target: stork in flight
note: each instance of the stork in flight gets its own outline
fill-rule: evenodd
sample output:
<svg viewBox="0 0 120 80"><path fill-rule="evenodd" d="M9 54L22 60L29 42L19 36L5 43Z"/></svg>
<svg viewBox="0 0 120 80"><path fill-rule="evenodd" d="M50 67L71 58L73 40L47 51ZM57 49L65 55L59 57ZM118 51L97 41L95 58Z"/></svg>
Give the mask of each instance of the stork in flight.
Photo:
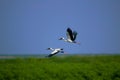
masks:
<svg viewBox="0 0 120 80"><path fill-rule="evenodd" d="M64 53L63 48L57 48L55 49L51 48L47 48L47 50L52 50L52 52L47 56L45 57L51 57L56 54L60 52L63 53Z"/></svg>
<svg viewBox="0 0 120 80"><path fill-rule="evenodd" d="M66 28L68 29L65 31L67 31L66 36L67 34L67 39L66 39L63 37L58 40L64 40L66 42L79 44L81 43L75 41L76 38L78 33L76 31L72 31L70 28Z"/></svg>

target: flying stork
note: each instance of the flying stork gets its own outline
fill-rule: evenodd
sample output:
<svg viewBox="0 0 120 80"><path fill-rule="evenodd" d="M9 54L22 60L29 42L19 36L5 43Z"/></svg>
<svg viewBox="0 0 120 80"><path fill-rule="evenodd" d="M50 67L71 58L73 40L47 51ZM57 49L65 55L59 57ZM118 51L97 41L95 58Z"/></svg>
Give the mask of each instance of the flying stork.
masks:
<svg viewBox="0 0 120 80"><path fill-rule="evenodd" d="M67 39L66 39L63 37L58 40L64 40L66 42L79 44L81 43L75 41L76 38L78 33L75 31L73 31L69 28L67 28L66 33L67 31L66 36L67 34Z"/></svg>
<svg viewBox="0 0 120 80"><path fill-rule="evenodd" d="M51 48L47 48L47 50L52 50L52 52L47 56L45 57L51 57L56 54L60 52L63 53L64 53L63 48L57 48L55 49Z"/></svg>

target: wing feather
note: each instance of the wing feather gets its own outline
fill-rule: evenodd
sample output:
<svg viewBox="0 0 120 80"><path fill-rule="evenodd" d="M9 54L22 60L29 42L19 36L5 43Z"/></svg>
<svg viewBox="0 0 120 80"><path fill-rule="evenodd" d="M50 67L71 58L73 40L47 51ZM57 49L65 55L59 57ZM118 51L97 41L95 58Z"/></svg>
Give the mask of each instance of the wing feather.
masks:
<svg viewBox="0 0 120 80"><path fill-rule="evenodd" d="M51 54L56 54L60 51L54 50L56 51L51 52Z"/></svg>
<svg viewBox="0 0 120 80"><path fill-rule="evenodd" d="M73 42L76 38L78 33L75 31L73 31Z"/></svg>
<svg viewBox="0 0 120 80"><path fill-rule="evenodd" d="M67 33L67 38L72 40L73 42L73 34L71 29L69 28L67 28L67 32L66 35Z"/></svg>

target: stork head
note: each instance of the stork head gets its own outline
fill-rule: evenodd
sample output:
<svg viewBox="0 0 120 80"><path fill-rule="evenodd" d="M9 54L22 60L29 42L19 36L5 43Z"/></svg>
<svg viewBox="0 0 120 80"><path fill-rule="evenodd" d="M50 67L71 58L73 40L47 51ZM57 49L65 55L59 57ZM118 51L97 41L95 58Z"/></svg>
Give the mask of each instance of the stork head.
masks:
<svg viewBox="0 0 120 80"><path fill-rule="evenodd" d="M53 48L47 48L47 50L51 50Z"/></svg>
<svg viewBox="0 0 120 80"><path fill-rule="evenodd" d="M60 40L64 40L64 38L62 37L60 38L58 39Z"/></svg>

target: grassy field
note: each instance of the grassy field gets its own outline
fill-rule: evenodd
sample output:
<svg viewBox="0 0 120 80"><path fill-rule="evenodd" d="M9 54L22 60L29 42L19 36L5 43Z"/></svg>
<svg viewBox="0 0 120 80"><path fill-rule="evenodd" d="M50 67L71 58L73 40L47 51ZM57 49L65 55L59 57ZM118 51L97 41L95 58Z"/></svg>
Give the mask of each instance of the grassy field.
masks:
<svg viewBox="0 0 120 80"><path fill-rule="evenodd" d="M0 80L120 80L120 55L114 55L106 56L108 55L90 56L79 56L75 55L77 56L60 57L44 58L29 58L23 59L25 58L7 59L1 59L0 62Z"/></svg>

